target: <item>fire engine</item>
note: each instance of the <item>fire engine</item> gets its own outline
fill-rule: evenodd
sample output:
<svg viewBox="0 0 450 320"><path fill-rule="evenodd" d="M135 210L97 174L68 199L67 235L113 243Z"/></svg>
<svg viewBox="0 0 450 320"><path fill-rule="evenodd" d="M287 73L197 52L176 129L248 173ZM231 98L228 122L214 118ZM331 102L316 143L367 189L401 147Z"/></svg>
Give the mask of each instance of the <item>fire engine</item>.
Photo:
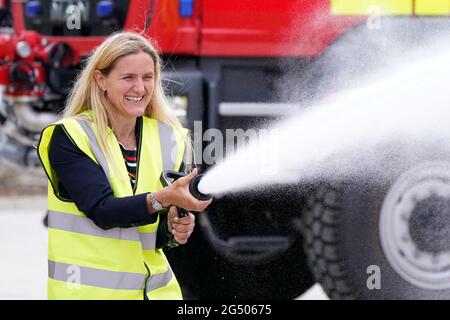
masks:
<svg viewBox="0 0 450 320"><path fill-rule="evenodd" d="M404 53L437 33L450 35L450 0L283 0L137 0L123 1L74 0L2 1L3 26L13 23L13 28L3 28L0 34L0 120L4 137L0 152L3 158L21 166L39 166L34 146L43 127L56 119L83 60L96 45L115 30L141 30L156 40L165 63L164 82L176 112L187 128L193 129L195 121L201 121L204 130L249 129L279 119L333 92L346 89L349 77L369 72L372 68L385 66L390 57ZM205 213L198 215L197 227L188 244L166 251L186 297L204 299L294 299L318 282L331 299L387 299L450 298L449 200L429 190L449 187L448 166L419 164L385 185L360 181L340 185L323 182L312 185L281 186L264 192L244 192L215 200ZM395 43L396 51L386 47L386 43ZM200 164L205 171L210 164ZM409 217L402 220L400 213Z"/></svg>

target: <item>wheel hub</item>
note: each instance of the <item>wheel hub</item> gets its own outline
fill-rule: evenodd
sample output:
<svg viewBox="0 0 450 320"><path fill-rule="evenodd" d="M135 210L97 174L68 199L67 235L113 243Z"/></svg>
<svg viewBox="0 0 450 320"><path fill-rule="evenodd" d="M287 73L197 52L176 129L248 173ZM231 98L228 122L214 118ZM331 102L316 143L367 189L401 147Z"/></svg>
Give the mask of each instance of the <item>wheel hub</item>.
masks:
<svg viewBox="0 0 450 320"><path fill-rule="evenodd" d="M450 199L443 198L434 194L429 197L417 203L411 214L409 229L413 241L419 250L425 252L436 255L450 251Z"/></svg>
<svg viewBox="0 0 450 320"><path fill-rule="evenodd" d="M450 288L450 163L432 162L413 168L403 174L393 185L388 192L383 204L380 215L380 235L382 247L388 261L399 275L412 284L422 288L438 290Z"/></svg>

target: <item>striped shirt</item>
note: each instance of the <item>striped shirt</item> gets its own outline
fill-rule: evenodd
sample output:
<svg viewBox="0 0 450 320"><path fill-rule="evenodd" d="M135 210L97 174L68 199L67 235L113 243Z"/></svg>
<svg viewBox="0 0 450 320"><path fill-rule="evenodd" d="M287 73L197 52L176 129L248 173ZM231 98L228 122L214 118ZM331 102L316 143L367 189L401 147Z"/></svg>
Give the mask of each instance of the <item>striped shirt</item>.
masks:
<svg viewBox="0 0 450 320"><path fill-rule="evenodd" d="M134 188L136 181L136 175L137 155L137 150L136 148L132 149L127 149L120 143L119 143L125 163L127 169L131 184L132 188Z"/></svg>

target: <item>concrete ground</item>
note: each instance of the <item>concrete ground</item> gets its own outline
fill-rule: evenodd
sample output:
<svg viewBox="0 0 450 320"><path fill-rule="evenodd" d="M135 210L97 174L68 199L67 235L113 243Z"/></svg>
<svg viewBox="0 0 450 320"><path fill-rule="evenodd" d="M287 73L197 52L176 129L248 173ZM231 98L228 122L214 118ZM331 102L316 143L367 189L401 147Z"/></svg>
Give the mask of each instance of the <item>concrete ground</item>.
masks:
<svg viewBox="0 0 450 320"><path fill-rule="evenodd" d="M42 223L42 219L46 210L46 198L42 196L16 197L11 196L0 198L0 255L2 258L0 265L0 299L46 299L46 294L45 289L46 285L47 269L47 233Z"/></svg>
<svg viewBox="0 0 450 320"><path fill-rule="evenodd" d="M47 233L42 221L46 211L46 197L42 195L28 196L9 196L0 197L0 255L1 259L0 268L0 300L35 300L46 299L47 259ZM317 284L297 299L303 300L319 300L328 299L320 286Z"/></svg>

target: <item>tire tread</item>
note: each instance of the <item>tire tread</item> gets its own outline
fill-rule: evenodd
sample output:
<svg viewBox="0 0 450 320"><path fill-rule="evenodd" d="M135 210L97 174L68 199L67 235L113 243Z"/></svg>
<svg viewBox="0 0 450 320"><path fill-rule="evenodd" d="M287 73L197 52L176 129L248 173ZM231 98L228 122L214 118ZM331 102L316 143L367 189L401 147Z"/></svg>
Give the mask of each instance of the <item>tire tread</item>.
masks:
<svg viewBox="0 0 450 320"><path fill-rule="evenodd" d="M304 246L305 252L308 258L308 262L316 280L321 284L326 294L332 299L355 299L349 284L348 271L343 261L340 257L339 242L339 216L341 213L339 206L339 193L337 189L332 187L327 186L321 188L308 199L306 212L303 217L303 229L305 237Z"/></svg>

